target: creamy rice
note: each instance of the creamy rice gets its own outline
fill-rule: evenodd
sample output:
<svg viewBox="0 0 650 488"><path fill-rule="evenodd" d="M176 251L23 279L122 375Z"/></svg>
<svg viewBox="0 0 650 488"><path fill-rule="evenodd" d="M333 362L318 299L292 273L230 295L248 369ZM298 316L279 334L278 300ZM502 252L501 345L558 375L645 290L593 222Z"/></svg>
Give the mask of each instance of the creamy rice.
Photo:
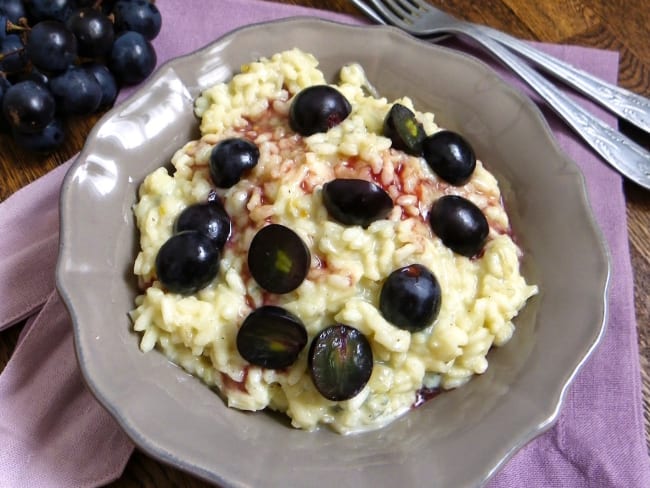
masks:
<svg viewBox="0 0 650 488"><path fill-rule="evenodd" d="M229 81L206 90L196 101L195 110L201 121L201 139L187 143L172 157L173 174L161 167L145 178L134 209L142 246L133 268L143 288L132 314L135 331L142 333L141 350L149 351L156 347L173 361L219 390L229 406L246 410L275 409L286 413L295 427L310 430L324 423L343 433L380 427L413 407L422 388L454 389L486 370L488 349L505 344L514 332L513 318L537 289L527 284L519 270L521 252L510 236L510 227L496 180L479 161L470 181L461 187L449 186L431 171L424 160L391 148L391 140L381 135L383 121L392 104L398 102L412 109L428 135L439 130L432 114L418 112L408 97L393 101L367 95L365 75L359 65L344 66L336 87L353 104L350 116L331 130L304 138L289 129L288 112L292 96L307 86L326 83L314 57L295 49L247 65ZM264 304L280 305L304 321L310 340L326 326L341 322L357 328L369 338L375 362L371 378L361 392L350 400L335 402L322 397L312 383L307 367L307 347L289 369L273 370L251 365L239 355L235 342L239 325L252 310ZM216 190L232 220L233 232L223 252L218 276L205 288L190 297L167 292L156 278L155 261L159 248L172 234L175 219L186 206L205 201L215 190L209 175L210 150L222 139L240 136L255 142L260 151L259 163L245 178L228 190ZM280 296L263 291L249 274L245 258L254 233L271 221L292 228L310 248L312 263L306 279L296 290ZM421 332L411 333L387 323L377 307L382 283L393 270L414 263L424 264L435 274L442 290L441 308L435 322ZM482 254L472 259L451 252L432 232L426 216L435 199L448 194L462 195L482 209L490 226L489 237ZM342 225L330 219L322 201L322 184L336 178L362 178L381 185L393 199L395 206L386 219L376 221L367 228Z"/></svg>

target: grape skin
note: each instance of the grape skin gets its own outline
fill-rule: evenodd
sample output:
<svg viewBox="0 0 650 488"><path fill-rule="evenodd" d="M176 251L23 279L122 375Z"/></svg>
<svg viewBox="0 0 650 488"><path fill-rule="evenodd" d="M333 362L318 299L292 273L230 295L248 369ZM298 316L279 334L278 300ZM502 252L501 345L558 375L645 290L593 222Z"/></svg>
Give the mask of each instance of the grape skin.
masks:
<svg viewBox="0 0 650 488"><path fill-rule="evenodd" d="M58 110L62 113L81 115L91 114L98 108L102 98L102 91L99 84L93 75L86 70L80 67L71 67L62 74L57 76L50 80L49 86L54 96Z"/></svg>
<svg viewBox="0 0 650 488"><path fill-rule="evenodd" d="M64 127L61 119L56 118L42 130L35 133L25 133L14 130L13 135L15 141L20 146L38 153L49 153L58 148L64 141Z"/></svg>
<svg viewBox="0 0 650 488"><path fill-rule="evenodd" d="M100 86L102 95L99 106L100 108L112 106L118 94L118 87L114 76L106 66L99 63L88 63L81 66L95 77Z"/></svg>
<svg viewBox="0 0 650 488"><path fill-rule="evenodd" d="M24 69L27 63L26 57L24 54L24 46L19 36L14 34L9 34L0 41L0 71L7 73L17 73Z"/></svg>
<svg viewBox="0 0 650 488"><path fill-rule="evenodd" d="M115 25L118 30L139 32L149 40L153 40L161 30L162 20L159 10L154 4L144 0L120 0L115 5L113 11L115 18Z"/></svg>
<svg viewBox="0 0 650 488"><path fill-rule="evenodd" d="M13 23L18 23L19 19L26 16L26 12L22 0L0 0L0 13L4 15ZM3 16L0 14L0 18ZM4 23L0 25L5 25Z"/></svg>
<svg viewBox="0 0 650 488"><path fill-rule="evenodd" d="M114 32L113 25L107 17L97 10L90 8L82 8L74 11L66 21L66 25L70 31L74 34L78 42L78 52L80 56L93 57L102 56L109 52L114 41Z"/></svg>
<svg viewBox="0 0 650 488"><path fill-rule="evenodd" d="M53 20L46 20L36 24L31 30L26 46L27 53L34 66L46 72L60 72L65 70L69 65L73 63L77 55L77 41L75 37L66 27L63 23Z"/></svg>
<svg viewBox="0 0 650 488"><path fill-rule="evenodd" d="M54 120L55 110L55 104L53 96L46 88L35 82L29 80L12 85L4 95L2 107L4 116L10 124L13 129L28 133L34 133L42 130Z"/></svg>
<svg viewBox="0 0 650 488"><path fill-rule="evenodd" d="M157 61L156 52L151 44L142 34L131 31L126 31L116 38L111 51L109 66L111 70L120 81L127 85L133 85L142 82L153 70Z"/></svg>

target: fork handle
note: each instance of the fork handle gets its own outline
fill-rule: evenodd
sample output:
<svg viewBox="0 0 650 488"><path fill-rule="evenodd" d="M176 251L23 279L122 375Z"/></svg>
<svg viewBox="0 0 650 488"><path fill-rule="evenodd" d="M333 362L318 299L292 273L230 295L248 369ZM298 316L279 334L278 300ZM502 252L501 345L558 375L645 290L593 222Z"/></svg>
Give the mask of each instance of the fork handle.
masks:
<svg viewBox="0 0 650 488"><path fill-rule="evenodd" d="M644 97L622 88L599 79L588 73L578 69L550 55L544 53L509 35L486 26L477 26L477 30L502 44L526 58L547 73L554 76L622 118L629 121L646 132L650 132L650 100Z"/></svg>
<svg viewBox="0 0 650 488"><path fill-rule="evenodd" d="M556 87L505 47L473 27L461 27L457 25L455 31L470 37L482 45L498 59L509 67L535 90L560 117L600 155L623 175L646 189L650 189L650 154L645 149L592 115L559 91Z"/></svg>

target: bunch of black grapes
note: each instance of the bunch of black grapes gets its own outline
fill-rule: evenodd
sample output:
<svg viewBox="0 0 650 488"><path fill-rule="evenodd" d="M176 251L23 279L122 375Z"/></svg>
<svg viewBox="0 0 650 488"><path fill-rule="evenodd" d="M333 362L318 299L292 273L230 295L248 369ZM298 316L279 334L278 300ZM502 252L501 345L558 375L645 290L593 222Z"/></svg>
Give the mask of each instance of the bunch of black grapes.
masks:
<svg viewBox="0 0 650 488"><path fill-rule="evenodd" d="M153 71L157 60L151 41L159 34L162 20L159 10L151 0L0 0L0 132L9 132L18 145L35 152L50 153L64 142L64 120L71 115L84 116L103 110L113 105L121 86L139 84Z"/></svg>

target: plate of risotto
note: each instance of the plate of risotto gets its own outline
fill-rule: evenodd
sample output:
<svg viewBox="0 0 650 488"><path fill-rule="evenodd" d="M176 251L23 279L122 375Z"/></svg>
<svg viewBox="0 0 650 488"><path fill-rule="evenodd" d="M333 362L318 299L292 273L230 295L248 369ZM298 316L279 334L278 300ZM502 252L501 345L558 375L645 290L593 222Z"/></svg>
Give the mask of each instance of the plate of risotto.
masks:
<svg viewBox="0 0 650 488"><path fill-rule="evenodd" d="M463 54L414 40L392 28L349 26L315 19L296 18L241 28L194 53L165 63L140 90L101 119L66 177L61 198L61 246L56 280L73 319L77 355L87 386L140 448L155 457L221 486L479 486L526 443L552 425L572 377L597 344L604 328L608 264L606 248L591 214L580 171L559 149L536 107L483 64Z"/></svg>

